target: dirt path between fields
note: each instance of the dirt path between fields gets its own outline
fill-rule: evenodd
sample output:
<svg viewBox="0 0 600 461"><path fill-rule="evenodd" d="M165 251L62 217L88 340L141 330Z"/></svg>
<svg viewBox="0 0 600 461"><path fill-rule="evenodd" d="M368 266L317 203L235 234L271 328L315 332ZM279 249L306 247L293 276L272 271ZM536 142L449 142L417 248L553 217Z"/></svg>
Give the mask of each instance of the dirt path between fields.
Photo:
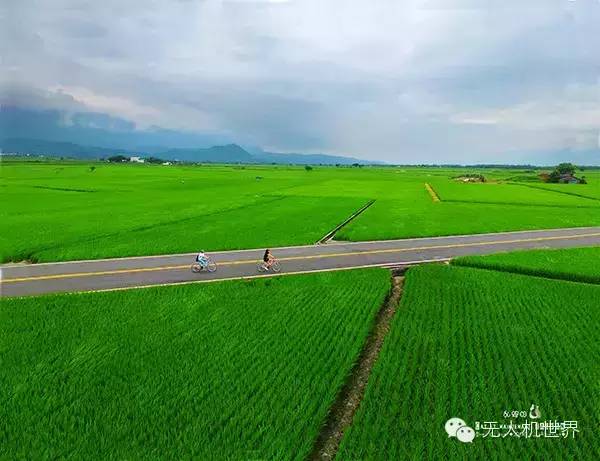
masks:
<svg viewBox="0 0 600 461"><path fill-rule="evenodd" d="M316 244L324 244L333 239L333 238L338 231L361 214L375 202L374 198L368 202L355 212L348 218L316 242Z"/></svg>
<svg viewBox="0 0 600 461"><path fill-rule="evenodd" d="M345 431L350 425L363 397L366 386L373 367L378 357L385 338L390 328L391 321L397 309L402 293L404 277L400 276L392 276L392 288L386 300L378 313L372 329L360 354L358 361L352 370L346 383L343 387L330 410L327 420L318 438L308 459L313 460L330 460L334 459Z"/></svg>
<svg viewBox="0 0 600 461"><path fill-rule="evenodd" d="M432 200L434 203L441 202L441 200L438 194L437 193L429 183L425 183L425 187L430 195Z"/></svg>

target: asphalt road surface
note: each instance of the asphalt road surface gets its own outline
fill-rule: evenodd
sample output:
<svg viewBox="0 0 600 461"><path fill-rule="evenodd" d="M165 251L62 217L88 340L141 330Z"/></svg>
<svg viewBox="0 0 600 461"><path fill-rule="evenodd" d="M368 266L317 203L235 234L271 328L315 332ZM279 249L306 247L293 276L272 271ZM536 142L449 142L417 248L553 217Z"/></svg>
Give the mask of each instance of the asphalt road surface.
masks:
<svg viewBox="0 0 600 461"><path fill-rule="evenodd" d="M487 254L522 249L600 246L600 227L515 232L487 234L365 242L335 242L319 245L272 248L273 255L280 261L282 275L298 273L378 266L389 267L417 264L436 261L446 261L456 256ZM23 296L59 292L95 291L201 281L203 282L274 275L258 273L257 262L262 259L264 249L252 249L209 253L218 266L215 273L192 273L190 268L196 254L184 254L39 264L0 265L0 296Z"/></svg>

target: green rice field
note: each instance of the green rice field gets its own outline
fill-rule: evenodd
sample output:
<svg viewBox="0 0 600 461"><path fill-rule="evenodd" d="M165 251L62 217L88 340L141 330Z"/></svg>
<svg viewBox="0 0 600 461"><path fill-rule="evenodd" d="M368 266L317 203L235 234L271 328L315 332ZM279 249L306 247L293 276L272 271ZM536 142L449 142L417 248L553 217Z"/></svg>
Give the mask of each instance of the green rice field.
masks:
<svg viewBox="0 0 600 461"><path fill-rule="evenodd" d="M520 251L482 256L470 256L457 258L452 261L453 265L465 266L525 274L543 277L600 284L600 247L587 247L583 248Z"/></svg>
<svg viewBox="0 0 600 461"><path fill-rule="evenodd" d="M0 459L306 459L334 400L358 354L390 286L389 272L378 269L295 276L253 281L238 281L86 294L73 294L3 300L0 310Z"/></svg>
<svg viewBox="0 0 600 461"><path fill-rule="evenodd" d="M345 434L336 460L435 459L596 459L600 458L600 440L597 433L600 372L599 286L455 266L422 266L408 271L403 297L367 386L364 398L350 428ZM447 435L444 426L449 417L459 417L473 428L485 422L509 423L511 412L529 411L532 404L538 405L541 413L540 421L577 421L577 432L570 431L557 437L492 437L482 429L471 443L463 443ZM525 417L512 417L515 424L524 423Z"/></svg>
<svg viewBox="0 0 600 461"><path fill-rule="evenodd" d="M382 268L107 292L2 299L0 307L0 459L308 459L360 355L390 289L390 273ZM526 251L455 259L451 265L422 266L408 270L401 300L374 365L358 410L341 440L337 460L440 459L600 459L597 419L600 405L599 247ZM336 240L368 240L600 225L600 171L586 171L587 185L552 185L536 183L537 172L500 169L483 169L487 183L461 183L454 178L465 169L385 167L356 168L229 165L161 166L52 161L33 162L3 161L0 182L1 261L52 261L264 247L314 243L367 202L375 203L336 234ZM443 425L451 417L460 417L473 427L486 421L505 421L504 411L528 410L532 403L539 405L543 420L578 421L576 438L485 438L479 432L471 444L448 438ZM435 203L424 185L428 183L442 200Z"/></svg>
<svg viewBox="0 0 600 461"><path fill-rule="evenodd" d="M0 257L3 262L28 260L41 262L171 253L265 247L314 243L371 199L374 204L335 235L338 240L368 240L600 225L600 171L586 171L587 185L552 185L512 182L532 173L501 169L482 169L489 182L482 184L462 184L452 178L475 170L439 168L375 167L354 168L316 167L311 171L291 166L209 165L183 166L141 165L52 161L41 162L4 160L1 165L0 193ZM425 187L426 182L431 184L443 200L434 204Z"/></svg>

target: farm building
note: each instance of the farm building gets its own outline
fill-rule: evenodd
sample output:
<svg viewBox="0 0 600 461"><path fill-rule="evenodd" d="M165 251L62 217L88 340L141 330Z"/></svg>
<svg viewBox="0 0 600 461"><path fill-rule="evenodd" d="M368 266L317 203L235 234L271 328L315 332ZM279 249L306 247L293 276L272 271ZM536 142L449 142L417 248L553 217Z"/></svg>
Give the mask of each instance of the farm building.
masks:
<svg viewBox="0 0 600 461"><path fill-rule="evenodd" d="M144 163L145 161L144 159L138 156L134 156L130 157L129 161L133 163Z"/></svg>
<svg viewBox="0 0 600 461"><path fill-rule="evenodd" d="M559 183L574 184L578 184L582 182L582 180L570 174L562 174L559 179Z"/></svg>
<svg viewBox="0 0 600 461"><path fill-rule="evenodd" d="M545 172L541 172L538 176L542 182L550 183L573 184L586 184L586 181L584 177L579 178L569 173L564 173L559 175L554 172L550 174Z"/></svg>
<svg viewBox="0 0 600 461"><path fill-rule="evenodd" d="M459 176L453 178L457 181L459 181L464 183L485 182L486 182L486 178L483 175L479 174L467 174Z"/></svg>

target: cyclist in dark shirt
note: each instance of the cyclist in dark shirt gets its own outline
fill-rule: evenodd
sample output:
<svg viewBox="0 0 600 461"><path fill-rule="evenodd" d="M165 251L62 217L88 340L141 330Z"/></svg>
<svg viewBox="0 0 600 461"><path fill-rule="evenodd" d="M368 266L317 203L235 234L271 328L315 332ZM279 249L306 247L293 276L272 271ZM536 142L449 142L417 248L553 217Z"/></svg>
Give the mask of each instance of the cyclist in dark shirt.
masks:
<svg viewBox="0 0 600 461"><path fill-rule="evenodd" d="M274 258L270 250L271 249L266 249L263 258L263 262L265 263L265 267L268 268L270 268L273 263Z"/></svg>

